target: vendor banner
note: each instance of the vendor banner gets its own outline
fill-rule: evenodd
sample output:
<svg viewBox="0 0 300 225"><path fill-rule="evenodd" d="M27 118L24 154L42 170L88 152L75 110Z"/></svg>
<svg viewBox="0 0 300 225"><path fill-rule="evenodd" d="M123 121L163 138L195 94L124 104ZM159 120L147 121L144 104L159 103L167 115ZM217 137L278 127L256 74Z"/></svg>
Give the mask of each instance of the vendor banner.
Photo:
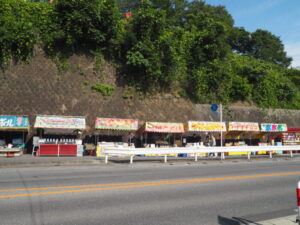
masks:
<svg viewBox="0 0 300 225"><path fill-rule="evenodd" d="M146 122L145 124L145 128L144 130L148 132L166 133L184 133L184 127L182 123L173 123L155 122Z"/></svg>
<svg viewBox="0 0 300 225"><path fill-rule="evenodd" d="M85 129L86 127L86 122L84 117L77 117L57 116L37 116L36 119L34 126L34 128L41 128L60 129Z"/></svg>
<svg viewBox="0 0 300 225"><path fill-rule="evenodd" d="M29 127L29 121L27 116L0 116L0 129L28 129Z"/></svg>
<svg viewBox="0 0 300 225"><path fill-rule="evenodd" d="M226 126L225 122L210 122L192 121L188 121L187 131L194 132L198 132L202 131L207 132L215 132L226 131Z"/></svg>
<svg viewBox="0 0 300 225"><path fill-rule="evenodd" d="M228 131L259 131L259 124L254 122L229 122Z"/></svg>
<svg viewBox="0 0 300 225"><path fill-rule="evenodd" d="M138 129L138 120L128 119L109 118L96 118L95 127L97 129L103 129L122 130L133 130L133 131Z"/></svg>
<svg viewBox="0 0 300 225"><path fill-rule="evenodd" d="M268 132L283 132L287 131L287 126L286 124L282 124L266 123L262 123L261 126L261 131Z"/></svg>

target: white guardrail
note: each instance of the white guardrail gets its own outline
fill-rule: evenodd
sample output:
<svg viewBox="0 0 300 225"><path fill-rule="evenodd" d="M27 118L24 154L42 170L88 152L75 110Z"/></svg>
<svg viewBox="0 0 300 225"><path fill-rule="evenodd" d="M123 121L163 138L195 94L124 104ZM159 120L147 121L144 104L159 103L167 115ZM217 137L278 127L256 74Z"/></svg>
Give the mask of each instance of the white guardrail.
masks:
<svg viewBox="0 0 300 225"><path fill-rule="evenodd" d="M132 148L134 149L118 148L104 147L103 152L102 152L105 156L105 163L108 163L108 157L111 155L129 155L131 165L133 162L133 157L137 155L145 155L149 154L154 155L164 155L164 162L167 162L167 154L195 154L195 161L197 161L199 153L221 153L221 159L225 159L225 153L234 152L247 152L247 158L250 159L251 152L257 152L264 151L268 152L271 159L273 151L289 151L292 158L293 156L293 151L300 151L300 145L288 145L286 146L241 146L219 147L206 147L202 146L184 147L162 148Z"/></svg>

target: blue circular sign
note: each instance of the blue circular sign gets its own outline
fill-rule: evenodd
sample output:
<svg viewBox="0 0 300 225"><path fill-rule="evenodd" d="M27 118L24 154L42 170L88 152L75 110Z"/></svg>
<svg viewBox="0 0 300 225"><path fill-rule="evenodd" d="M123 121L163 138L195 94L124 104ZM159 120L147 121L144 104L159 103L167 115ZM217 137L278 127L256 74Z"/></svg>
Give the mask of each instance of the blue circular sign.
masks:
<svg viewBox="0 0 300 225"><path fill-rule="evenodd" d="M214 112L218 110L218 105L216 104L212 104L211 106L211 110Z"/></svg>

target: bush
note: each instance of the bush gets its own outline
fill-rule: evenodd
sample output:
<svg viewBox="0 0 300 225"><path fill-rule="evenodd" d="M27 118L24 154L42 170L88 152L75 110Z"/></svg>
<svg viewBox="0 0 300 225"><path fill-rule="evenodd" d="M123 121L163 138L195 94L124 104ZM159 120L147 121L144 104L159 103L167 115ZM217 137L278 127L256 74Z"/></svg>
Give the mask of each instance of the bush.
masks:
<svg viewBox="0 0 300 225"><path fill-rule="evenodd" d="M93 90L100 93L104 96L111 96L115 90L115 87L109 85L98 83L100 84L96 84L91 87L92 89Z"/></svg>

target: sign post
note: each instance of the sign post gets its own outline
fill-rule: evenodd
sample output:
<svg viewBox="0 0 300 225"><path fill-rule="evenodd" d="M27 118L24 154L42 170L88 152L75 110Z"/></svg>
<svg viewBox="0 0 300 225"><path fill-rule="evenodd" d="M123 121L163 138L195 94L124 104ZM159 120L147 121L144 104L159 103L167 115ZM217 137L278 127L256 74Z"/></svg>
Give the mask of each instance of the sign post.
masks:
<svg viewBox="0 0 300 225"><path fill-rule="evenodd" d="M212 112L216 112L218 109L220 105L220 110L219 108L220 114L220 123L224 122L223 121L223 107L221 103L219 106L216 104L212 104L211 106L211 110ZM220 145L222 148L223 144L223 132L221 129L220 138ZM221 158L224 159L225 159L224 154L225 153L221 153Z"/></svg>
<svg viewBox="0 0 300 225"><path fill-rule="evenodd" d="M223 109L222 104L220 104L220 121L222 124L223 116L222 114L224 113L222 111L224 110L222 109L222 107ZM220 145L222 148L223 144L223 131L221 131L221 138L220 136L221 141Z"/></svg>

